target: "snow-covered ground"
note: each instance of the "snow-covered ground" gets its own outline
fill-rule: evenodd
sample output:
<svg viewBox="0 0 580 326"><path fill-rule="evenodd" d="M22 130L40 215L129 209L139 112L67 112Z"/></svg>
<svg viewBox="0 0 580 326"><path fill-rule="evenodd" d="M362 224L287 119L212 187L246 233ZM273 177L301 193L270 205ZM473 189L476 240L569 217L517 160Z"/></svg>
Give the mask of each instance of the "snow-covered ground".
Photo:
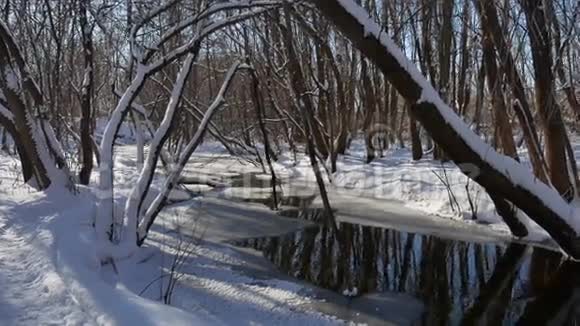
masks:
<svg viewBox="0 0 580 326"><path fill-rule="evenodd" d="M217 198L183 202L167 209L153 229L147 245L135 255L126 260L100 266L95 249L95 235L90 222L95 213L95 199L90 189L79 187L74 194L52 188L45 192L36 192L20 183L16 160L4 155L0 155L0 296L0 325L279 325L331 325L345 323L330 313L322 313L318 306L328 311L340 311L334 307L340 296L291 279L277 272L261 256L220 242L238 237L285 233L303 226L304 222L277 216L263 207L233 203ZM134 146L119 147L116 157L117 204L122 204L135 177L133 164ZM179 282L171 296L171 306L163 303L175 257L189 251L183 262L173 275ZM421 304L410 298L392 304L421 309Z"/></svg>
<svg viewBox="0 0 580 326"><path fill-rule="evenodd" d="M75 194L53 189L39 193L21 184L17 161L3 153L0 157L0 289L0 325L121 325L264 324L339 324L352 319L340 303L340 296L289 278L275 271L269 263L255 253L228 245L225 240L285 233L304 226L305 222L281 217L271 212L264 205L230 200L271 196L268 188L234 188L219 186L213 190L208 186L187 186L192 191L206 194L191 200L187 192L177 191L171 196L176 200L186 200L165 209L153 229L146 246L136 255L126 260L100 266L95 257L94 234L90 222L95 213L95 199L89 188L80 187ZM413 163L408 149L391 149L383 157L365 166L363 146L355 141L348 155L340 158L337 173L328 178L331 203L338 211L339 219L418 230L427 229L436 234L460 234L467 239L485 241L503 241L509 239L506 227L497 216L487 195L451 164L442 164L426 158ZM184 171L189 178L204 178L218 185L229 177L257 173L258 179L269 179L259 166L228 155L215 143L203 144ZM296 163L289 155L283 155L275 168L285 194L317 195L309 160L300 154ZM123 145L116 148L116 202L121 207L137 176L135 146ZM184 252L184 246L192 249L174 275L179 279L169 305L162 303L175 257ZM391 299L386 307L384 311L408 309L410 321L421 311L421 304L410 298ZM477 208L476 221L472 220L469 197ZM533 239L542 239L543 231L534 228ZM448 181L452 196L440 179ZM320 205L319 199L315 198L312 205Z"/></svg>
<svg viewBox="0 0 580 326"><path fill-rule="evenodd" d="M94 214L94 197L88 189L79 188L75 194L59 189L50 189L45 192L34 192L19 181L15 161L5 155L0 155L0 282L0 325L127 325L131 324L158 325L166 323L187 324L202 320L193 314L140 297L125 289L123 285L107 279L109 266L98 266L94 249L94 233L89 221Z"/></svg>
<svg viewBox="0 0 580 326"><path fill-rule="evenodd" d="M347 155L339 157L337 164L337 172L331 175L324 173L332 205L340 212L355 210L361 218L371 217L374 211L388 212L395 216L399 213L437 224L460 221L468 224L454 224L458 227L472 226L486 224L485 229L493 232L501 238L510 237L508 228L495 211L492 201L482 188L467 177L451 162L443 163L431 159L428 153L421 161L413 161L410 148L393 148L386 151L383 157L375 160L369 164L364 164L366 156L364 143L358 139L352 143ZM190 165L190 171L196 175L213 176L253 172L260 173L262 168L230 157L213 144L197 152ZM282 155L280 160L274 164L277 176L281 181L284 193L317 194L315 179L308 158L299 154L296 162L292 160L292 155ZM244 198L260 196L270 196L270 189L264 188L259 191L250 187L244 188L228 188L223 191L223 197ZM547 233L526 217L530 234L526 239L537 243L547 239ZM575 142L574 149L580 152L580 145ZM269 174L263 174L264 179L270 178ZM525 158L527 154L523 151L520 156ZM321 204L318 198L314 204ZM524 165L530 164L524 161Z"/></svg>

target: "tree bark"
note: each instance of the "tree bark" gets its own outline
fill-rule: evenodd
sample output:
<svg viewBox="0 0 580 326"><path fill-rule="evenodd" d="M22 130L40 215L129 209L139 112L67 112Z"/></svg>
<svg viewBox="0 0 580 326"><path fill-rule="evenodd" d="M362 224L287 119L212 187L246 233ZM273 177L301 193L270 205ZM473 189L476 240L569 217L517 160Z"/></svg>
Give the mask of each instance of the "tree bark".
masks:
<svg viewBox="0 0 580 326"><path fill-rule="evenodd" d="M531 111L526 96L524 87L512 56L500 25L496 8L494 2L490 0L474 0L476 9L479 13L484 31L491 37L501 60L499 60L501 69L503 73L507 78L513 94L517 100L515 113L520 123L528 150L530 159L535 175L543 182L548 182L548 176L547 167L542 153L538 136Z"/></svg>
<svg viewBox="0 0 580 326"><path fill-rule="evenodd" d="M496 60L491 37L487 32L485 32L482 40L483 54L483 63L487 79L487 84L491 99L492 108L495 124L498 131L499 141L503 153L519 161L518 155L513 137L512 130L507 113L507 108L505 104L498 75Z"/></svg>
<svg viewBox="0 0 580 326"><path fill-rule="evenodd" d="M568 200L572 200L574 193L567 164L566 149L566 131L559 107L554 96L554 77L552 69L553 62L551 52L551 36L547 29L547 22L545 18L545 14L541 0L520 0L521 5L524 10L527 23L534 69L536 104L543 126L545 138L547 163L549 168L550 179L555 188Z"/></svg>
<svg viewBox="0 0 580 326"><path fill-rule="evenodd" d="M362 102L364 106L364 114L363 131L365 135L366 155L367 153L366 163L372 162L376 156L373 141L372 123L374 118L376 105L375 107L376 100L369 74L368 68L366 60L361 60L361 80L362 78L361 88Z"/></svg>
<svg viewBox="0 0 580 326"><path fill-rule="evenodd" d="M422 150L422 146L420 137L415 118L413 116L409 108L409 105L405 105L409 118L409 127L411 139L412 156L413 160L420 160L423 154Z"/></svg>
<svg viewBox="0 0 580 326"><path fill-rule="evenodd" d="M315 176L326 214L327 218L331 223L336 230L334 216L327 194L326 189L314 147L313 132L312 128L313 120L313 105L310 97L305 88L304 76L298 61L296 51L294 45L293 36L288 25L284 26L281 23L279 26L282 30L284 47L285 47L288 59L288 66L290 73L290 85L302 117L306 140L306 148L310 161ZM287 24L289 22L290 16L288 7L284 7L284 12Z"/></svg>
<svg viewBox="0 0 580 326"><path fill-rule="evenodd" d="M4 22L0 22L0 68L2 72L0 82L4 98L0 104L12 114L12 122L13 128L7 128L15 142L22 162L24 181L32 185L39 190L43 190L49 187L57 176L48 173L49 171L56 172L60 169L54 157L50 155L51 145L46 141L46 137L43 133L40 124L45 123L33 117L32 109L44 107L44 103L42 95L36 83L30 75L23 56L14 39ZM5 127L9 125L2 123Z"/></svg>
<svg viewBox="0 0 580 326"><path fill-rule="evenodd" d="M259 89L258 77L255 71L253 69L251 73L252 83L252 95L259 127L263 137L265 156L270 171L271 177L272 194L273 202L273 209L278 210L278 197L276 189L277 185L277 180L270 153L271 149L269 141L268 133L265 126L263 118L264 113L263 106L264 101Z"/></svg>
<svg viewBox="0 0 580 326"><path fill-rule="evenodd" d="M91 122L92 100L94 84L93 57L92 29L89 25L87 18L87 14L90 4L90 0L79 0L79 21L81 29L85 70L82 84L81 95L81 117L80 126L81 148L81 158L82 166L79 175L79 181L81 184L88 185L90 181L90 177L93 166L92 137Z"/></svg>

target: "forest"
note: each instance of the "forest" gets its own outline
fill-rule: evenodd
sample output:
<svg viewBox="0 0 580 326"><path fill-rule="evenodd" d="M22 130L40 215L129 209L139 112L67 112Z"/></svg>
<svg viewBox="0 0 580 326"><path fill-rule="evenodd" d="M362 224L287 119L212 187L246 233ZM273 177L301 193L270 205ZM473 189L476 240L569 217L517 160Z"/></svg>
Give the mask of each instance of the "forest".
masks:
<svg viewBox="0 0 580 326"><path fill-rule="evenodd" d="M564 0L0 0L0 289L0 325L65 324L69 325L256 324L483 324L572 323L580 319L580 301L571 293L580 286L577 261L580 257L580 183L577 160L580 156L580 1Z"/></svg>

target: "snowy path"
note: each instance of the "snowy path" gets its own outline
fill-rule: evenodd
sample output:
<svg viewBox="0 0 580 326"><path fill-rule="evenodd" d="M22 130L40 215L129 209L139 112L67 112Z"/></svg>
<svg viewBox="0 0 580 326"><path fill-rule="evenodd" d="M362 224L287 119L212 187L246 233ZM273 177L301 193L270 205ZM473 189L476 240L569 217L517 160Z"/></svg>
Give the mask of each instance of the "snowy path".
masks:
<svg viewBox="0 0 580 326"><path fill-rule="evenodd" d="M3 325L86 325L91 323L81 308L67 291L64 283L57 273L46 244L52 242L52 236L47 230L43 230L38 226L44 222L39 223L35 226L31 224L13 223L0 210L0 313ZM22 230L23 224L28 230Z"/></svg>
<svg viewBox="0 0 580 326"><path fill-rule="evenodd" d="M10 194L0 187L0 205L0 325L75 325L196 325L205 323L201 319L178 309L142 298L127 290L120 284L106 282L95 259L93 233L88 220L93 213L92 196L84 192L74 195L58 191L50 193L28 193Z"/></svg>

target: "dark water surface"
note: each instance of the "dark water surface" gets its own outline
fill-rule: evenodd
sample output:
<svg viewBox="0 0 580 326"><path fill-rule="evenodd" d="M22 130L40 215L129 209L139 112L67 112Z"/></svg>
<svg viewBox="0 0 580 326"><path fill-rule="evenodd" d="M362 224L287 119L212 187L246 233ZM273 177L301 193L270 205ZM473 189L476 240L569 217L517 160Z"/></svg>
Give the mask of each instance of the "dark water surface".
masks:
<svg viewBox="0 0 580 326"><path fill-rule="evenodd" d="M426 310L419 323L432 325L465 324L491 325L534 324L576 325L580 318L580 265L566 260L557 252L515 244L476 243L445 239L437 236L410 233L389 229L339 222L336 227L326 222L322 210L293 209L282 212L283 215L316 221L319 225L282 236L258 238L236 241L235 245L253 248L260 251L282 271L291 276L342 294L360 296L371 293L390 292L403 293L418 299L425 304Z"/></svg>
<svg viewBox="0 0 580 326"><path fill-rule="evenodd" d="M514 243L508 244L469 242L454 240L432 235L406 232L391 229L347 223L330 223L322 210L309 208L315 196L285 196L280 193L277 204L291 208L280 211L280 215L317 222L315 226L281 236L247 239L234 242L236 246L257 249L281 271L293 277L347 296L352 296L362 299L382 293L399 293L418 299L425 305L425 311L417 323L424 325L577 325L580 320L580 264L565 259L559 252ZM271 188L271 181L256 174L244 174L232 179L232 187ZM273 208L273 197L259 199L249 198L244 201L258 202Z"/></svg>

